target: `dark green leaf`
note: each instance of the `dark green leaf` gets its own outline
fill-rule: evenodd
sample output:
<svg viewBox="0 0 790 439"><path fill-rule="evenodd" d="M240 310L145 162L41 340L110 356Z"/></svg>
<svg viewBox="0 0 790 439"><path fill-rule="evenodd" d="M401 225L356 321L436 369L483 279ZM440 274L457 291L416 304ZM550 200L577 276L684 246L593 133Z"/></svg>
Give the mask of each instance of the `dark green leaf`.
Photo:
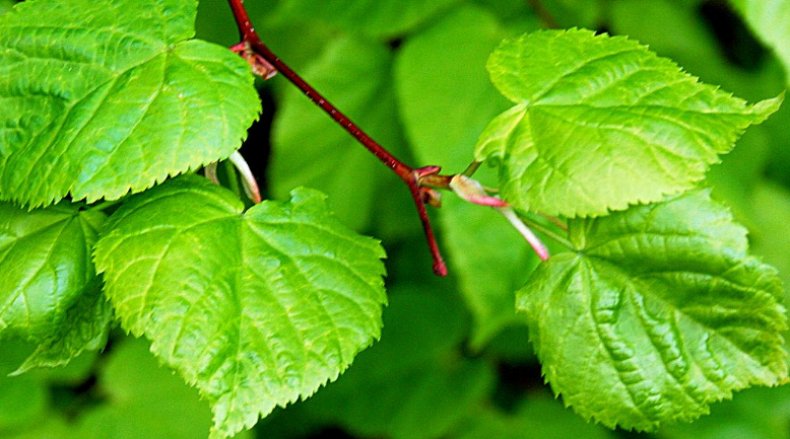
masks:
<svg viewBox="0 0 790 439"><path fill-rule="evenodd" d="M81 211L74 205L63 204L50 208L26 211L7 203L0 203L0 272L5 273L0 279L0 331L6 336L18 336L37 344L38 348L19 370L21 372L35 366L53 366L65 364L86 349L95 350L102 346L110 319L110 309L103 297L90 255L97 236L97 231L106 217L99 212Z"/></svg>
<svg viewBox="0 0 790 439"><path fill-rule="evenodd" d="M484 65L489 55L505 35L496 18L482 8L467 6L458 9L422 32L412 37L405 43L396 60L395 77L399 106L406 133L416 156L422 164L440 164L449 172L461 172L473 159L473 150L476 140L490 119L508 107L508 103L497 92L487 79Z"/></svg>
<svg viewBox="0 0 790 439"><path fill-rule="evenodd" d="M148 344L141 340L128 339L116 341L99 374L97 386L106 399L100 406L85 410L77 420L71 430L76 430L74 437L125 439L180 439L205 438L211 423L211 414L207 403L200 400L197 392L189 387L169 370L159 365L155 357L148 352Z"/></svg>
<svg viewBox="0 0 790 439"><path fill-rule="evenodd" d="M14 2L13 0L0 0L0 14L10 11L12 6L13 6Z"/></svg>
<svg viewBox="0 0 790 439"><path fill-rule="evenodd" d="M536 392L526 397L524 401L513 414L506 414L490 410L477 412L469 416L465 423L460 425L458 439L492 439L556 438L608 439L615 436L601 427L585 422L566 408L557 400Z"/></svg>
<svg viewBox="0 0 790 439"><path fill-rule="evenodd" d="M26 376L14 377L8 377L2 376L0 380L0 432L22 427L28 428L46 412L48 395L45 385L38 379Z"/></svg>
<svg viewBox="0 0 790 439"><path fill-rule="evenodd" d="M713 407L710 415L702 418L690 425L671 425L658 431L657 436L661 439L739 439L743 438L766 439L790 439L790 387L785 385L777 389L755 388L749 389L734 395L733 400L724 402Z"/></svg>

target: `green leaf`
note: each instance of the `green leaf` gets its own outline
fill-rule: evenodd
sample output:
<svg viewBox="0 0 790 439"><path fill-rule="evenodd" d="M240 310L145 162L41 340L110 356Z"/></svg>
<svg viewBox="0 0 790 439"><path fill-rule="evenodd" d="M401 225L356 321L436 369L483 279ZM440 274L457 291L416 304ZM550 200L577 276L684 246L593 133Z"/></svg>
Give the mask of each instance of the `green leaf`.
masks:
<svg viewBox="0 0 790 439"><path fill-rule="evenodd" d="M481 136L476 151L477 160L492 160L500 165L500 183L504 198L520 208L573 217L605 214L610 210L621 210L634 203L659 201L667 195L687 190L704 177L709 165L718 161L718 155L728 152L746 127L762 121L778 108L783 98L768 99L752 106L683 72L670 60L658 57L645 47L623 37L595 36L590 30L539 31L502 43L489 59L488 68L496 87L516 105L493 120Z"/></svg>
<svg viewBox="0 0 790 439"><path fill-rule="evenodd" d="M576 26L593 27L601 23L608 11L611 5L601 1L575 0L542 0L541 3L546 12L555 20L560 27L569 27Z"/></svg>
<svg viewBox="0 0 790 439"><path fill-rule="evenodd" d="M790 236L787 232L787 225L790 220L790 189L765 181L755 186L750 200L751 204L748 211L751 215L751 220L754 224L754 232L752 238L752 246L754 253L764 257L766 261L778 268L786 287L790 284ZM790 291L785 287L786 301L790 299Z"/></svg>
<svg viewBox="0 0 790 439"><path fill-rule="evenodd" d="M386 170L378 160L343 129L332 121L300 92L291 87L283 97L281 111L277 112L272 134L273 152L271 172L271 189L276 197L284 197L294 188L303 185L320 189L328 195L330 206L342 221L355 229L364 228L368 223L380 180L386 176ZM303 74L307 79L382 145L395 152L401 149L402 139L398 130L392 128L398 125L390 75L391 57L382 45L349 38L342 38L332 43L325 53Z"/></svg>
<svg viewBox="0 0 790 439"><path fill-rule="evenodd" d="M74 437L73 432L73 427L66 418L61 415L54 415L48 412L47 414L24 428L4 436L8 439L38 439L42 438L53 439L71 439Z"/></svg>
<svg viewBox="0 0 790 439"><path fill-rule="evenodd" d="M112 216L105 235L96 246L95 258L98 269L104 273L105 291L125 329L152 340L152 352L183 375L213 406L214 420L213 437L225 437L249 427L276 407L310 395L328 380L333 380L350 364L356 354L379 336L381 307L384 302L382 250L376 241L353 234L329 214L321 193L304 189L294 190L290 202L265 201L242 213L243 205L232 193L196 176L187 176L148 191L128 202Z"/></svg>
<svg viewBox="0 0 790 439"><path fill-rule="evenodd" d="M23 430L29 430L46 416L49 403L49 398L46 383L40 375L32 374L21 376L8 376L31 351L29 344L19 339L1 339L0 344L0 386L0 431L4 437L9 435L5 433Z"/></svg>
<svg viewBox="0 0 790 439"><path fill-rule="evenodd" d="M196 2L179 0L124 1L110 0L26 1L0 17L0 198L35 206L45 205L71 194L74 200L112 199L150 187L165 178L228 156L237 149L260 108L249 65L227 49L197 40L186 40L192 36Z"/></svg>
<svg viewBox="0 0 790 439"><path fill-rule="evenodd" d="M105 216L101 212L79 210L76 206L63 203L50 208L27 211L7 203L0 203L0 272L6 273L0 280L0 335L20 337L35 343L37 347L15 373L19 374L35 367L49 367L62 366L86 350L98 350L104 345L111 317L111 309L103 296L90 255Z"/></svg>
<svg viewBox="0 0 790 439"><path fill-rule="evenodd" d="M474 0L473 3L486 7L487 10L496 15L499 21L509 29L518 30L513 33L518 34L528 31L537 30L541 28L542 23L530 3L522 0Z"/></svg>
<svg viewBox="0 0 790 439"><path fill-rule="evenodd" d="M757 384L774 386L787 380L787 368L782 335L787 326L783 307L777 303L783 291L775 270L747 254L746 230L735 224L727 210L711 201L706 191L696 191L663 203L637 207L599 219L582 219L570 221L570 235L577 252L558 254L541 266L518 295L517 307L528 314L532 337L546 377L557 394L562 394L565 402L586 418L593 418L609 427L620 426L627 429L650 430L667 421L691 420L707 412L709 403L730 397L733 391Z"/></svg>
<svg viewBox="0 0 790 439"><path fill-rule="evenodd" d="M661 56L670 58L690 74L699 77L701 81L716 85L744 99L756 99L778 93L785 88L785 79L781 67L771 62L762 62L763 56L754 41L733 22L730 28L735 39L731 42L724 42L703 18L700 11L719 11L713 16L724 17L724 10L702 6L698 0L657 0L646 2L639 0L623 0L613 3L609 9L608 27L613 34L626 35L630 38L639 41ZM778 113L770 117L771 124L785 125L777 121ZM667 32L668 27L672 27L672 32ZM752 127L747 133L755 131Z"/></svg>
<svg viewBox="0 0 790 439"><path fill-rule="evenodd" d="M0 203L0 271L3 275L0 279L0 332L4 336L17 336L41 344L39 354L49 357L54 363L63 364L86 348L96 349L109 321L109 311L100 293L99 284L90 255L99 229L105 218L100 212L81 211L74 205L64 204L44 209L27 211L7 203Z"/></svg>
<svg viewBox="0 0 790 439"><path fill-rule="evenodd" d="M758 38L773 49L785 69L788 85L790 85L790 46L788 42L790 38L790 3L785 0L731 0L731 2L744 18Z"/></svg>
<svg viewBox="0 0 790 439"><path fill-rule="evenodd" d="M63 320L58 329L38 344L36 348L13 374L20 374L36 367L57 367L65 365L85 351L96 351L102 349L106 343L112 316L112 309L102 293L100 283L95 281L89 288L74 301L64 312Z"/></svg>
<svg viewBox="0 0 790 439"><path fill-rule="evenodd" d="M398 0L344 0L340 2L317 2L313 0L291 0L284 5L283 13L286 18L300 18L311 17L331 24L351 33L362 33L380 38L397 36L410 30L458 0L411 1L405 2Z"/></svg>
<svg viewBox="0 0 790 439"><path fill-rule="evenodd" d="M75 358L66 365L62 367L50 367L46 369L39 369L32 372L32 375L44 378L51 386L66 387L74 389L90 380L95 373L95 366L102 353L98 351L89 351ZM18 361L14 366L18 366L25 358L29 358L33 350L28 350L26 356ZM35 346L28 346L29 348Z"/></svg>

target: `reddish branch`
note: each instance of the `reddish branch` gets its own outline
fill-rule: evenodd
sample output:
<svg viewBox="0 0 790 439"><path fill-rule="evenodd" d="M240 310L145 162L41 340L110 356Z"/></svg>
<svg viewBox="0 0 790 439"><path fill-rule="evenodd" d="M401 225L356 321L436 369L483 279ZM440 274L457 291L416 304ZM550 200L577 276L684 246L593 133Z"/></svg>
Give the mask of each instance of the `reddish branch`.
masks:
<svg viewBox="0 0 790 439"><path fill-rule="evenodd" d="M433 259L433 271L438 275L443 276L447 275L447 269L439 250L426 209L425 204L438 204L438 195L432 188L449 188L450 177L439 175L440 168L436 166L413 168L403 163L370 137L273 53L262 41L252 25L242 0L228 0L235 17L242 41L231 49L244 56L250 63L256 74L268 79L277 71L284 76L298 88L312 101L326 112L333 120L344 128L360 143L396 174L408 187L418 211L422 225Z"/></svg>

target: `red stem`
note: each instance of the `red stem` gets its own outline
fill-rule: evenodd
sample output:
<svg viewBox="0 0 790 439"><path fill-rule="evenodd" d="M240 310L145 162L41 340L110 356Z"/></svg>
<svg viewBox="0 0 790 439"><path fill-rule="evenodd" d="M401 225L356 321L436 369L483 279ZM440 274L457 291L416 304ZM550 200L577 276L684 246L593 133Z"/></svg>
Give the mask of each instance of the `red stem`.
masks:
<svg viewBox="0 0 790 439"><path fill-rule="evenodd" d="M228 0L239 30L242 42L248 44L250 49L270 64L306 95L313 102L327 113L336 123L340 125L368 150L397 175L408 186L417 209L433 260L433 271L438 275L443 276L447 275L447 269L439 250L425 206L424 188L421 183L422 177L426 177L426 172L419 172L425 168L415 169L405 164L399 160L386 149L374 140L302 78L268 48L262 41L252 25L242 0ZM438 173L438 167L434 172L429 172L430 176Z"/></svg>

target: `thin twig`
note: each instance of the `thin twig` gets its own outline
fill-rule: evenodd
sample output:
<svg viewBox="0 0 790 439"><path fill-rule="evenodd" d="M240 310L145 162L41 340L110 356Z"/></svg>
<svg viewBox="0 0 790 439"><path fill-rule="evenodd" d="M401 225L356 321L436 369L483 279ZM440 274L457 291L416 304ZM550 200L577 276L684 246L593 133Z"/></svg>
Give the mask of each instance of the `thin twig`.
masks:
<svg viewBox="0 0 790 439"><path fill-rule="evenodd" d="M217 172L217 162L213 162L206 165L203 170L205 177L214 184L219 185L220 183Z"/></svg>
<svg viewBox="0 0 790 439"><path fill-rule="evenodd" d="M543 243L525 223L520 218L515 212L511 206L496 208L527 241L541 260L545 261L549 259L549 252L547 248Z"/></svg>
<svg viewBox="0 0 790 439"><path fill-rule="evenodd" d="M240 153L236 150L229 158L239 173L242 179L244 192L252 202L256 204L262 201L258 184L249 166L246 161Z"/></svg>
<svg viewBox="0 0 790 439"><path fill-rule="evenodd" d="M468 177L470 177L478 170L482 163L478 161L472 161L462 173L464 175Z"/></svg>
<svg viewBox="0 0 790 439"><path fill-rule="evenodd" d="M425 206L425 202L433 198L429 188L422 185L422 178L437 179L430 177L438 174L438 167L413 168L400 161L385 148L374 140L295 72L265 45L253 27L242 0L228 0L239 30L244 49L248 56L250 52L267 63L304 93L308 98L327 113L333 120L347 131L361 144L397 175L408 187L417 209L433 260L433 269L436 274L442 276L447 275L447 269L438 247ZM239 49L238 45L233 48Z"/></svg>

